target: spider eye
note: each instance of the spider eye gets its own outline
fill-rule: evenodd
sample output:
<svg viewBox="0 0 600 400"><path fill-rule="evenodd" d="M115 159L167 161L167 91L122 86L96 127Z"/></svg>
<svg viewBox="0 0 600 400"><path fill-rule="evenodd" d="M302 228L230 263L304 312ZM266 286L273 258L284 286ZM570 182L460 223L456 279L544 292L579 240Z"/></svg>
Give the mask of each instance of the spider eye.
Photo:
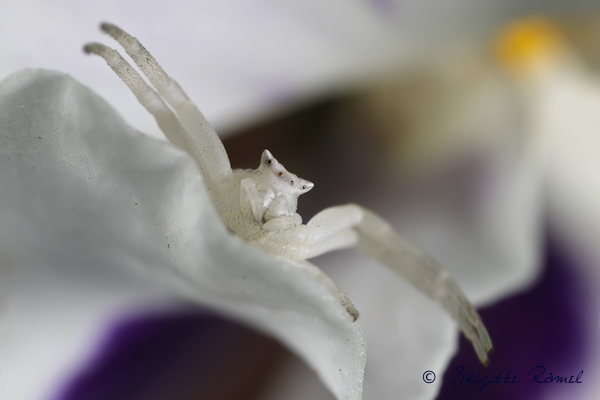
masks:
<svg viewBox="0 0 600 400"><path fill-rule="evenodd" d="M293 179L290 183L291 183L292 186L294 183Z"/></svg>
<svg viewBox="0 0 600 400"><path fill-rule="evenodd" d="M270 164L268 165L272 164L272 160L270 159L268 159L267 162L267 164Z"/></svg>
<svg viewBox="0 0 600 400"><path fill-rule="evenodd" d="M303 184L302 189L306 189L306 185L304 185Z"/></svg>

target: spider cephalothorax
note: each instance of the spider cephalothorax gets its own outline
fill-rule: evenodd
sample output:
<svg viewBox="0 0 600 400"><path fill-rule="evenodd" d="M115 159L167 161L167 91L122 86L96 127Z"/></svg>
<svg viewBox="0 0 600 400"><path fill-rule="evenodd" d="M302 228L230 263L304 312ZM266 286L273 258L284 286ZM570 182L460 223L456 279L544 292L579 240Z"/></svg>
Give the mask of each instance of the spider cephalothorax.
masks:
<svg viewBox="0 0 600 400"><path fill-rule="evenodd" d="M270 182L275 191L275 187L279 188L281 194L285 194L291 201L293 198L297 199L299 195L303 194L311 190L315 184L303 179L292 173L288 172L268 150L264 150L261 157L261 162L257 171L265 171L274 178Z"/></svg>

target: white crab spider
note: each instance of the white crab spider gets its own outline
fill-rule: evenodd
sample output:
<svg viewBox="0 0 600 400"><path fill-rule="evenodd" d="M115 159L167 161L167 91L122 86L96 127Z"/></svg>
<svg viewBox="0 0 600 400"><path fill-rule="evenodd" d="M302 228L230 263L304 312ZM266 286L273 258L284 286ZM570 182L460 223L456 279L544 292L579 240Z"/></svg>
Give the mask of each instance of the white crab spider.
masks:
<svg viewBox="0 0 600 400"><path fill-rule="evenodd" d="M472 343L481 362L487 364L492 347L490 338L478 314L472 307L446 269L429 256L419 250L404 239L388 224L374 213L360 206L352 204L324 209L305 224L296 212L298 196L312 189L313 184L289 172L266 149L262 155L260 165L256 170L232 170L227 154L222 143L205 118L174 80L170 78L138 40L114 25L102 23L101 28L119 42L156 89L151 88L118 52L101 44L93 43L85 46L85 52L100 55L131 90L140 102L155 118L160 128L171 143L191 156L198 166L214 205L225 224L234 234L276 256L290 259L303 260L334 250L352 247L386 265L444 308L458 324L464 334Z"/></svg>

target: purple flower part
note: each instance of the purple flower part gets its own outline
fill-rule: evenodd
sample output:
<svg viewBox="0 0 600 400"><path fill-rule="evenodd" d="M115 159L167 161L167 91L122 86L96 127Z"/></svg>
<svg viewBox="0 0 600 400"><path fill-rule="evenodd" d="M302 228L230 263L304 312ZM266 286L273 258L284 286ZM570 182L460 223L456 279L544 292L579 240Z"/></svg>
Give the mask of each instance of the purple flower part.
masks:
<svg viewBox="0 0 600 400"><path fill-rule="evenodd" d="M188 310L172 313L140 316L118 323L109 333L96 358L73 380L56 400L145 400L230 399L239 398L240 392L250 393L258 387L264 378L266 366L281 349L276 343L242 326L203 311Z"/></svg>

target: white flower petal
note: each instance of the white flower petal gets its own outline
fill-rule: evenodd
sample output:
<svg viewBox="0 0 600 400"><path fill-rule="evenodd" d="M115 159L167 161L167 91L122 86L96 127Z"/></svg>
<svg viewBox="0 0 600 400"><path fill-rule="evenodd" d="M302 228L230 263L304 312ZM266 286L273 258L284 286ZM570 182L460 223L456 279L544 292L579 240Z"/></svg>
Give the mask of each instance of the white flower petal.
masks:
<svg viewBox="0 0 600 400"><path fill-rule="evenodd" d="M22 71L0 83L0 252L3 268L11 270L15 284L42 269L44 275L58 274L64 281L90 279L110 292L110 284L130 285L140 291L176 293L240 319L279 338L308 362L338 399L361 399L365 346L361 327L348 312L353 309L344 296L320 270L309 263L292 263L276 259L230 235L214 210L192 159L165 143L136 133L99 97L67 76L49 71ZM43 279L31 286L44 291L48 283ZM8 343L0 343L0 353L11 351ZM11 365L4 365L3 376L11 374ZM10 291L19 291L19 287L6 285ZM9 292L7 308L12 308Z"/></svg>
<svg viewBox="0 0 600 400"><path fill-rule="evenodd" d="M455 323L440 307L397 276L391 271L374 261L348 251L319 257L318 264L350 295L358 309L362 311L360 320L367 338L373 338L369 343L369 356L365 371L363 400L394 400L400 398L415 400L426 400L434 398L441 387L446 366L456 351L458 333ZM274 400L285 398L291 400L331 400L331 396L311 375L310 371L293 360L288 360L277 374L276 379L263 393L261 399ZM423 382L423 374L427 371L434 371L437 380L430 384ZM288 394L289 388L295 388L292 395Z"/></svg>
<svg viewBox="0 0 600 400"><path fill-rule="evenodd" d="M325 258L319 260L319 265L342 287L349 293L358 309L362 311L361 322L367 338L373 338L369 348L369 358L365 371L364 400L395 400L401 392L403 399L433 399L441 387L444 370L456 350L459 332L454 321L439 306L392 272L372 260L346 253ZM434 371L437 377L432 384L423 383L423 374L427 371Z"/></svg>

